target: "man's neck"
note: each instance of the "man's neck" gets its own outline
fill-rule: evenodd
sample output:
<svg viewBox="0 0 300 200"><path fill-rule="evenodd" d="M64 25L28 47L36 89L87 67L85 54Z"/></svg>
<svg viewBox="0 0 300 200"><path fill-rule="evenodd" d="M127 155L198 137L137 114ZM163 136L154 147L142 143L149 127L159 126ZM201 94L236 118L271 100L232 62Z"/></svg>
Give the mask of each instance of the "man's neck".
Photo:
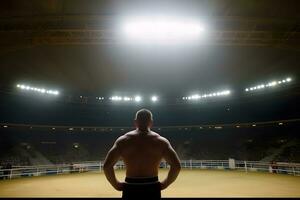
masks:
<svg viewBox="0 0 300 200"><path fill-rule="evenodd" d="M146 134L150 132L151 131L150 128L137 128L137 131L141 134Z"/></svg>

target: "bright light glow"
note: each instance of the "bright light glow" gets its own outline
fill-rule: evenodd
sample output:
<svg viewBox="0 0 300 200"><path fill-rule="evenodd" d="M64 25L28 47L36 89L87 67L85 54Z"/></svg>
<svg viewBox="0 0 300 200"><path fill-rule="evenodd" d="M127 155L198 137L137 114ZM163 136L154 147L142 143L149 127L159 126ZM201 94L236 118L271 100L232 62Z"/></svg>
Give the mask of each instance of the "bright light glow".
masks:
<svg viewBox="0 0 300 200"><path fill-rule="evenodd" d="M109 98L110 100L115 101L124 101L126 102L131 101L135 100L133 101L140 102L142 99L142 97L140 96L131 97L125 96L124 97L120 96L113 96ZM104 99L104 98L105 97L101 98Z"/></svg>
<svg viewBox="0 0 300 200"><path fill-rule="evenodd" d="M124 99L123 97L124 101L131 101L133 99L129 97L124 97Z"/></svg>
<svg viewBox="0 0 300 200"><path fill-rule="evenodd" d="M151 99L152 102L154 102L158 101L158 97L156 96L152 96Z"/></svg>
<svg viewBox="0 0 300 200"><path fill-rule="evenodd" d="M120 96L112 96L110 99L113 101L122 101L124 99Z"/></svg>
<svg viewBox="0 0 300 200"><path fill-rule="evenodd" d="M5 128L9 127L5 125L3 127Z"/></svg>
<svg viewBox="0 0 300 200"><path fill-rule="evenodd" d="M251 125L254 127L256 127L256 124Z"/></svg>
<svg viewBox="0 0 300 200"><path fill-rule="evenodd" d="M55 90L49 90L42 88L31 87L31 86L21 84L17 84L17 88L20 88L22 90L30 90L36 92L42 93L45 94L43 93L54 95L59 95L59 91Z"/></svg>
<svg viewBox="0 0 300 200"><path fill-rule="evenodd" d="M291 78L287 78L279 81L272 81L266 84L263 84L248 88L245 89L246 93L247 92L255 90L258 90L270 87L273 87L284 84L288 82L291 82L292 80Z"/></svg>
<svg viewBox="0 0 300 200"><path fill-rule="evenodd" d="M283 125L284 124L280 122L279 125Z"/></svg>
<svg viewBox="0 0 300 200"><path fill-rule="evenodd" d="M139 102L143 99L139 96L137 96L133 99L137 102Z"/></svg>
<svg viewBox="0 0 300 200"><path fill-rule="evenodd" d="M133 97L123 96L125 97L119 96L113 96L109 98L110 100L115 101L124 101L128 102L129 101L133 101L134 98ZM104 100L104 97L101 98L99 97L101 100Z"/></svg>
<svg viewBox="0 0 300 200"><path fill-rule="evenodd" d="M209 93L211 94L204 94L202 95L196 94L186 97L181 98L184 100L198 100L203 98L212 97L226 96L230 94L232 92L229 90L224 90L224 91Z"/></svg>
<svg viewBox="0 0 300 200"><path fill-rule="evenodd" d="M128 39L131 39L137 41L176 41L193 40L198 39L205 30L204 26L198 22L194 20L188 19L182 19L170 17L158 16L153 17L143 17L128 19L123 25L123 31Z"/></svg>

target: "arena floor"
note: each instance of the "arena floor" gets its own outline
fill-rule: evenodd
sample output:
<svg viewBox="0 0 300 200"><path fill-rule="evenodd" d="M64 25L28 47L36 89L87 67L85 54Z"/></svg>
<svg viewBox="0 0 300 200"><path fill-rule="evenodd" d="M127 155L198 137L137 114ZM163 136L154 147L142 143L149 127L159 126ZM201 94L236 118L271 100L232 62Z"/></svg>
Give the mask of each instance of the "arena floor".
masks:
<svg viewBox="0 0 300 200"><path fill-rule="evenodd" d="M211 170L193 170L183 169L175 183L166 190L162 191L162 197L300 197L300 177L294 177L296 176L253 172L248 173L235 171ZM22 178L10 180L0 180L0 197L121 197L121 192L114 191L105 178L103 173L93 172L84 172L86 173L45 176ZM121 170L116 172L118 178L124 179L124 171ZM167 170L161 170L159 174L160 179L164 178L167 174Z"/></svg>

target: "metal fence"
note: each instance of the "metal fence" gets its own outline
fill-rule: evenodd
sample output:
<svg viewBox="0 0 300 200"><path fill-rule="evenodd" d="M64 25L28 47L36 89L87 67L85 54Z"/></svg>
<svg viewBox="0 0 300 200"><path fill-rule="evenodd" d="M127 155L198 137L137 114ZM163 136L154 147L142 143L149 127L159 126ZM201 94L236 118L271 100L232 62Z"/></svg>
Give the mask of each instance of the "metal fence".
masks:
<svg viewBox="0 0 300 200"><path fill-rule="evenodd" d="M287 174L296 176L300 176L300 163L282 163L278 162L275 164L265 162L255 161L241 161L230 159L228 160L181 160L181 164L182 168L191 169L207 169L230 170L235 170L247 172L262 172L283 174ZM48 165L30 166L13 166L12 169L0 169L0 179L9 179L21 177L41 176L46 175L68 174L73 173L78 173L89 172L93 171L102 172L103 168L103 161L87 161L85 162L76 163L70 164ZM123 169L126 167L122 161L118 161L114 167L116 169ZM165 162L161 162L160 168L169 168L170 166Z"/></svg>

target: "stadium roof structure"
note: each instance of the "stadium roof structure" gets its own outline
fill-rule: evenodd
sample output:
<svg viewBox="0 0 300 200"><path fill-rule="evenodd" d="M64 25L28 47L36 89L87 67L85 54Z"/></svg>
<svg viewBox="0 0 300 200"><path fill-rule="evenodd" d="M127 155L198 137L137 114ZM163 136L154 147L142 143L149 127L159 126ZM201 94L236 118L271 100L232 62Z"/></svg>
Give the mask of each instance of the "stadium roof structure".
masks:
<svg viewBox="0 0 300 200"><path fill-rule="evenodd" d="M199 90L217 89L237 87L243 87L250 83L286 76L298 76L300 67L298 61L300 51L300 19L299 14L300 2L296 0L292 1L256 0L234 1L230 0L206 1L90 1L77 0L75 1L61 0L29 1L12 1L1 2L0 11L0 63L2 70L0 77L0 83L1 89L14 85L20 81L38 84L44 84L67 91L110 96L115 91L134 92L143 92L169 94ZM157 14L159 13L193 17L204 21L209 29L209 37L204 44L195 42L191 45L175 46L141 46L124 44L120 39L119 26L123 18L129 15Z"/></svg>

